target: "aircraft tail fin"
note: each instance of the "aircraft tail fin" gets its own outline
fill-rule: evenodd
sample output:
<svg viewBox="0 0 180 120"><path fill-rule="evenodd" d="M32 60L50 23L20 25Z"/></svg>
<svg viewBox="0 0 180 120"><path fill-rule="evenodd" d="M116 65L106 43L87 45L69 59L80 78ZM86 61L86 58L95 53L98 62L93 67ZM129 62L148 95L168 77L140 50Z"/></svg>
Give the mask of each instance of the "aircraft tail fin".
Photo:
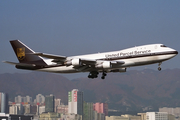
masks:
<svg viewBox="0 0 180 120"><path fill-rule="evenodd" d="M10 41L10 42L16 55L18 60L19 60L19 63L33 64L38 65L46 65L46 63L44 61L42 57L35 55L31 54L36 52L34 52L34 51L29 48L29 47L24 44L19 40L14 40Z"/></svg>

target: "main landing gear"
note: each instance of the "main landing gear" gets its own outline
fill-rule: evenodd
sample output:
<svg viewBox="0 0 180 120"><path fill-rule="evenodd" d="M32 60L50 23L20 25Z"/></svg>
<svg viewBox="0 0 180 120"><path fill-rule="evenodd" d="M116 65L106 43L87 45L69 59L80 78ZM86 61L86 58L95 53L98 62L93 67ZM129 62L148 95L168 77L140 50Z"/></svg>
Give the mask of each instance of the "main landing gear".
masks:
<svg viewBox="0 0 180 120"><path fill-rule="evenodd" d="M158 67L159 65L158 70L161 71L161 67L160 67L162 63L161 61L158 65Z"/></svg>
<svg viewBox="0 0 180 120"><path fill-rule="evenodd" d="M100 72L95 71L91 71L88 76L88 78L93 78L91 79L96 78L97 78L99 73ZM105 79L105 76L107 76L107 73L106 72L102 72L102 76L101 79Z"/></svg>
<svg viewBox="0 0 180 120"><path fill-rule="evenodd" d="M97 78L99 73L100 72L95 71L91 71L88 76L88 78L93 78L91 79L96 78Z"/></svg>
<svg viewBox="0 0 180 120"><path fill-rule="evenodd" d="M101 79L105 79L105 75L106 76L108 75L104 72L103 71Z"/></svg>

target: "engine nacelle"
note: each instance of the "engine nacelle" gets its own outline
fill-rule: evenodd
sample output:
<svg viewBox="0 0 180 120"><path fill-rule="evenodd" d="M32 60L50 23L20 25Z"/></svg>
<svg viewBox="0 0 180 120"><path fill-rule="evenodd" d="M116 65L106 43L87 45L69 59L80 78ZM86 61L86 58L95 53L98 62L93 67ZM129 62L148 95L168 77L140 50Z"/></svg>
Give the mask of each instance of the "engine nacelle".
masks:
<svg viewBox="0 0 180 120"><path fill-rule="evenodd" d="M72 65L75 66L81 66L81 60L79 59L73 59L72 61Z"/></svg>
<svg viewBox="0 0 180 120"><path fill-rule="evenodd" d="M121 68L119 69L111 70L111 72L126 72L126 68Z"/></svg>
<svg viewBox="0 0 180 120"><path fill-rule="evenodd" d="M81 64L81 59L76 58L78 59L73 59L70 61L68 61L64 64L67 65L80 66L81 66L82 62Z"/></svg>
<svg viewBox="0 0 180 120"><path fill-rule="evenodd" d="M103 68L107 69L108 68L112 68L112 66L111 62L107 61L105 61L101 64L97 64L96 67L97 68Z"/></svg>

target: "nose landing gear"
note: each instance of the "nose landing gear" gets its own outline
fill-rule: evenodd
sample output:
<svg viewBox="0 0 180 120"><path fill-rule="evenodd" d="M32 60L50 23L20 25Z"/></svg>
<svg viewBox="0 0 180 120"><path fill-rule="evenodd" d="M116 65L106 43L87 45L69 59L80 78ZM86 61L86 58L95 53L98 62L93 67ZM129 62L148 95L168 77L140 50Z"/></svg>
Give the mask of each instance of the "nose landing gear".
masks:
<svg viewBox="0 0 180 120"><path fill-rule="evenodd" d="M158 70L161 71L161 67L158 67Z"/></svg>
<svg viewBox="0 0 180 120"><path fill-rule="evenodd" d="M162 63L161 61L158 65L158 67L159 65L158 70L161 71L161 67L160 67Z"/></svg>

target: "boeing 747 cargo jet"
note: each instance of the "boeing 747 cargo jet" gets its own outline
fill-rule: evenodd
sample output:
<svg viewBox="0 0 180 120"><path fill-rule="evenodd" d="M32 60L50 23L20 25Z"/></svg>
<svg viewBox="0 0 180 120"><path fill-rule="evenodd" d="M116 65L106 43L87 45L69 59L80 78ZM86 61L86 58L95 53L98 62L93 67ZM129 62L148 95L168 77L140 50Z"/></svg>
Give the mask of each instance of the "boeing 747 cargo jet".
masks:
<svg viewBox="0 0 180 120"><path fill-rule="evenodd" d="M12 40L10 42L19 61L19 63L4 61L6 63L12 64L16 66L17 69L33 70L50 72L59 73L70 73L85 72L89 72L88 78L97 78L99 73L102 73L102 77L100 78L104 79L108 72L126 72L126 69L129 67L145 65L153 64L158 63L158 69L160 72L161 68L160 66L162 62L170 59L177 55L178 53L177 51L162 44L153 44L134 47L118 51L107 52L101 53L72 56L66 57L68 56L63 56L50 54L35 52L28 47L19 40Z"/></svg>

